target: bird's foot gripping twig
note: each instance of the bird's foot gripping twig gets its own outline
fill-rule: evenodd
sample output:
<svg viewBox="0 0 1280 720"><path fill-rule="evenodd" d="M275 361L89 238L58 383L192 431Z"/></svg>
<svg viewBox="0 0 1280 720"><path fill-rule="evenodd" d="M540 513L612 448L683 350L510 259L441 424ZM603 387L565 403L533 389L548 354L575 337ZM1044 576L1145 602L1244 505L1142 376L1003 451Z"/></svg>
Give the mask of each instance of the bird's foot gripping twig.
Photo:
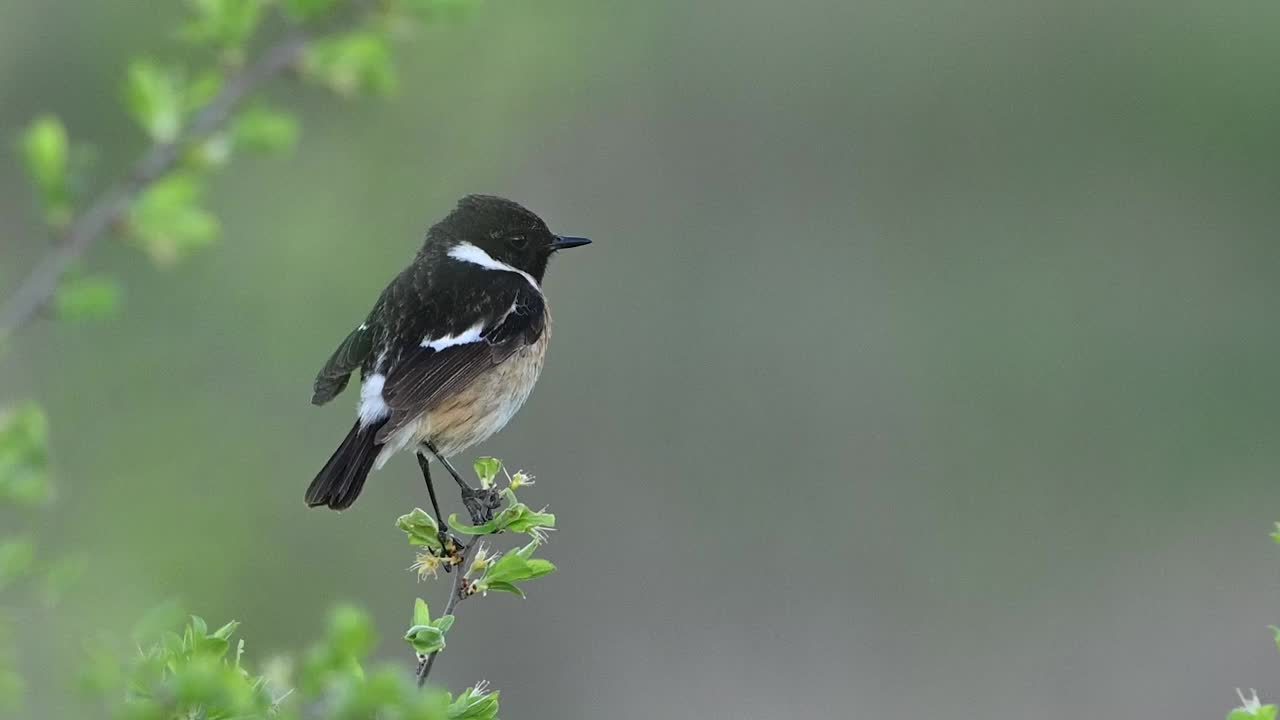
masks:
<svg viewBox="0 0 1280 720"><path fill-rule="evenodd" d="M494 510L502 506L503 500L501 494L496 488L479 488L463 487L462 492L462 499L474 525L480 525L488 522L493 518Z"/></svg>

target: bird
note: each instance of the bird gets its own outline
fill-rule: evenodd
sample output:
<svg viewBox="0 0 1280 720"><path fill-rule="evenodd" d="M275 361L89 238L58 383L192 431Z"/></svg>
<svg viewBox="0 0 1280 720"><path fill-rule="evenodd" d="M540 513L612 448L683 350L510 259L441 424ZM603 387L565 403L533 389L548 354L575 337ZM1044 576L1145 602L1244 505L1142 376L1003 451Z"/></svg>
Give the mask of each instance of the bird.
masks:
<svg viewBox="0 0 1280 720"><path fill-rule="evenodd" d="M461 487L463 501L474 523L485 522L501 502L495 490L469 487L448 460L500 431L528 399L544 366L551 329L551 318L542 284L550 257L560 251L589 244L586 238L553 234L541 217L514 201L491 195L468 195L443 219L431 227L411 263L387 285L364 320L337 346L314 380L312 404L322 406L341 394L355 371L361 373L355 423L305 491L306 505L344 511L357 500L369 474L399 452L415 453L440 527L445 529L430 472L431 460L439 461Z"/></svg>

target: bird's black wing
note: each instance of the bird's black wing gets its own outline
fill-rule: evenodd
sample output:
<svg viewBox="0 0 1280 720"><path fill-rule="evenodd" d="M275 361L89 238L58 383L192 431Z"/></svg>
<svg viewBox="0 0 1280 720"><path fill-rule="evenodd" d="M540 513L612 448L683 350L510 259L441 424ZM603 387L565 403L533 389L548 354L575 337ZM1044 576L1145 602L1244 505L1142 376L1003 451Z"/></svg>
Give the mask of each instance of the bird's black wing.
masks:
<svg viewBox="0 0 1280 720"><path fill-rule="evenodd" d="M394 332L395 352L389 354L387 367L377 369L385 374L382 396L390 412L389 420L378 433L378 442L385 442L390 435L416 419L440 400L464 389L484 373L504 361L521 348L536 342L545 330L546 316L543 296L519 274L477 269L475 278L460 278L457 287L435 286L411 330ZM438 349L425 346L432 340L473 337Z"/></svg>
<svg viewBox="0 0 1280 720"><path fill-rule="evenodd" d="M370 323L366 322L350 333L334 352L317 375L314 382L312 404L322 405L330 401L344 390L353 371L361 367L369 356L374 345L375 329Z"/></svg>

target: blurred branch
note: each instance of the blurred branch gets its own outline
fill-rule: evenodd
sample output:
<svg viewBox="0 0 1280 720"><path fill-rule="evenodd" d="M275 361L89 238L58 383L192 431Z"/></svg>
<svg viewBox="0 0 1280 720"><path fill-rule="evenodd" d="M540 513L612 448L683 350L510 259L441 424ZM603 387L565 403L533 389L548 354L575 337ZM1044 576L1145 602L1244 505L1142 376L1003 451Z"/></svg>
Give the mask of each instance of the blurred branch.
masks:
<svg viewBox="0 0 1280 720"><path fill-rule="evenodd" d="M153 144L122 179L116 182L73 218L59 242L41 258L0 310L0 342L25 327L49 304L68 269L94 245L122 222L138 196L177 166L185 149L223 128L241 104L265 84L295 64L307 47L310 37L300 29L293 28L281 39L263 50L257 60L229 79L220 91L206 104L194 113L173 141ZM369 7L370 3L358 2L342 22L354 25Z"/></svg>
<svg viewBox="0 0 1280 720"><path fill-rule="evenodd" d="M463 550L460 561L455 568L455 575L450 596L441 615L451 615L455 613L456 606L460 600L468 596L468 591L466 575L476 548L481 543L477 537L471 541ZM437 650L428 655L424 660L420 662L416 673L417 683L420 688L424 686L436 659L441 651Z"/></svg>

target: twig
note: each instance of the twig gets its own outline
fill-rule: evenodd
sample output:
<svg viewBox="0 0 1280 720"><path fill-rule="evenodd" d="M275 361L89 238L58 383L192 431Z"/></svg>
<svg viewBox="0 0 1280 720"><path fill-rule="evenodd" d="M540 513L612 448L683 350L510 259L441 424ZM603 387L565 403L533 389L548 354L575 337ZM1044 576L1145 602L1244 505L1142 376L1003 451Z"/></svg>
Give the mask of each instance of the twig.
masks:
<svg viewBox="0 0 1280 720"><path fill-rule="evenodd" d="M475 538L469 544L464 547L461 557L461 562L455 567L456 571L449 598L441 616L453 614L459 601L465 597L465 585L467 581L465 577L473 555L479 544L479 539ZM436 658L440 651L438 650L431 653L423 660L419 664L417 671L417 684L419 688L423 687L431 670Z"/></svg>

